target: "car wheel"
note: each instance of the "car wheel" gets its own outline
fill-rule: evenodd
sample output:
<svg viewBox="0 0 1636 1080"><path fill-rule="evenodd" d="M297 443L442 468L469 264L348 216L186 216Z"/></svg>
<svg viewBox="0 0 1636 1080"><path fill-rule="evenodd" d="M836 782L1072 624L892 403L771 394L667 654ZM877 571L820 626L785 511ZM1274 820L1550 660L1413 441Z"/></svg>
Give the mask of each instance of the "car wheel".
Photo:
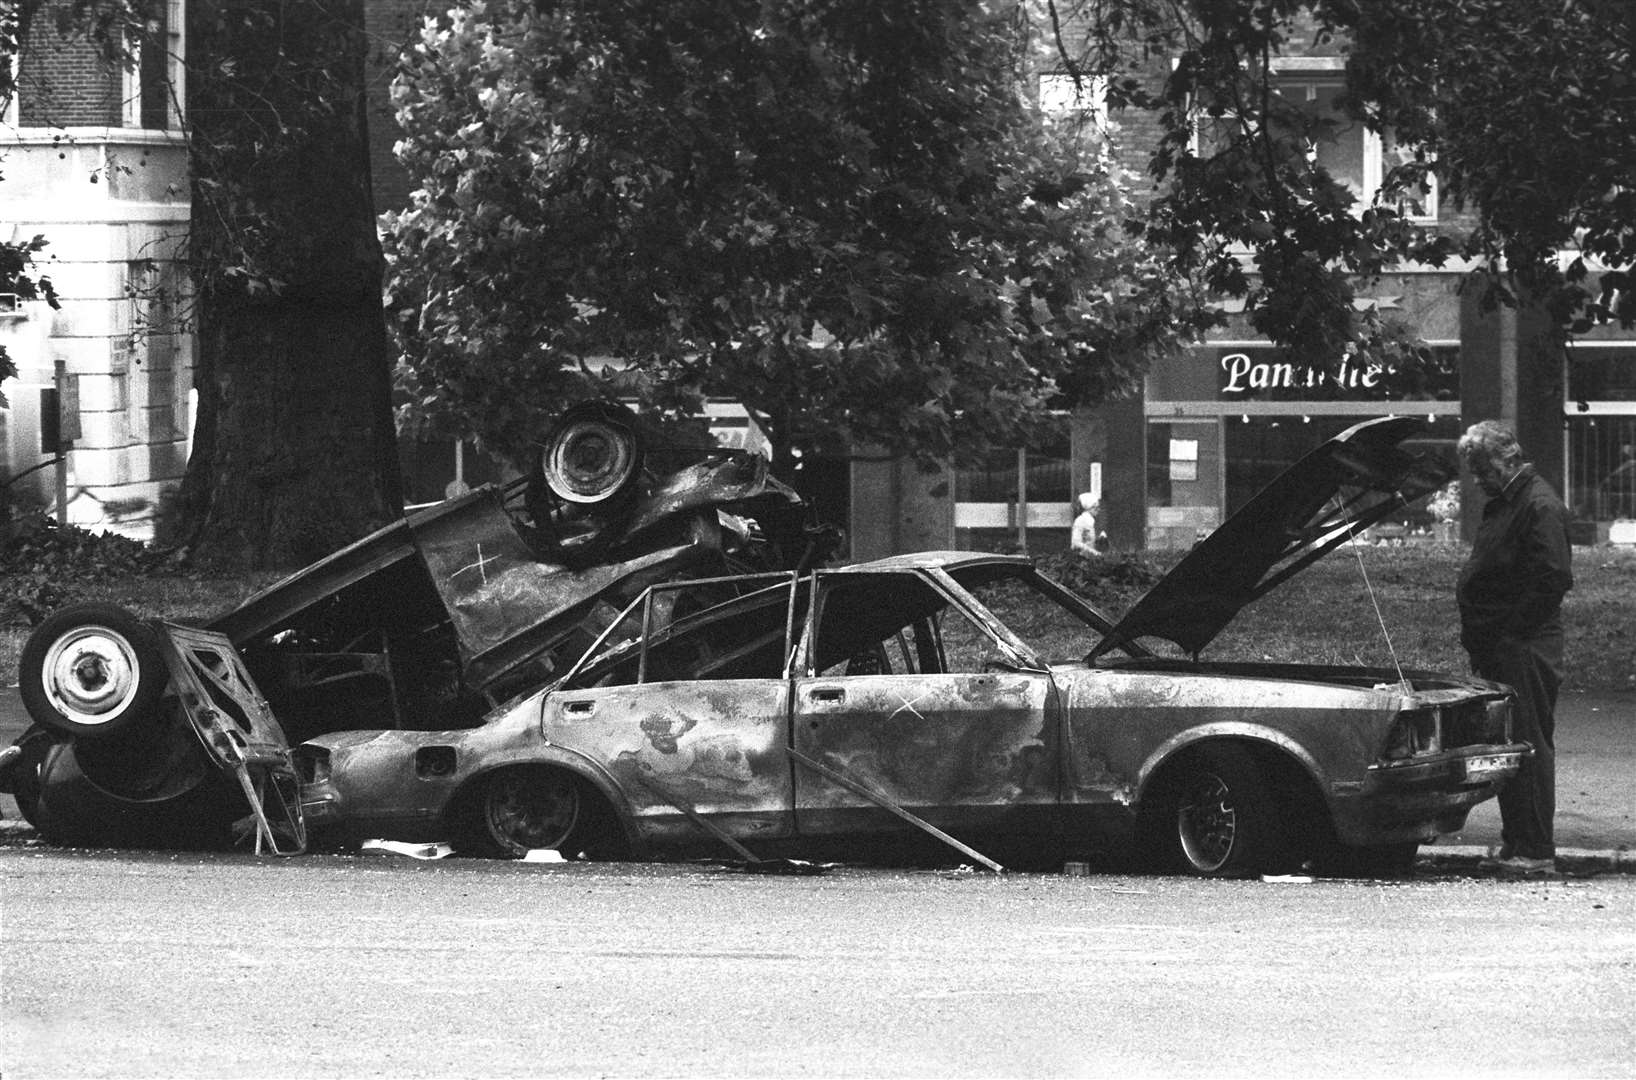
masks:
<svg viewBox="0 0 1636 1080"><path fill-rule="evenodd" d="M1234 745L1205 748L1177 765L1165 780L1153 820L1157 825L1160 848L1172 870L1204 877L1242 877L1277 869L1285 846L1272 795L1251 754Z"/></svg>
<svg viewBox="0 0 1636 1080"><path fill-rule="evenodd" d="M546 849L566 850L583 814L583 801L579 783L567 773L551 769L509 769L496 774L485 783L479 805L479 846L491 854L509 858L520 858L531 850Z"/></svg>
<svg viewBox="0 0 1636 1080"><path fill-rule="evenodd" d="M36 627L25 644L20 659L20 691L25 708L36 722L59 733L82 738L110 735L138 724L160 700L170 679L154 630L131 613L112 604L89 603L70 606L53 614Z"/></svg>

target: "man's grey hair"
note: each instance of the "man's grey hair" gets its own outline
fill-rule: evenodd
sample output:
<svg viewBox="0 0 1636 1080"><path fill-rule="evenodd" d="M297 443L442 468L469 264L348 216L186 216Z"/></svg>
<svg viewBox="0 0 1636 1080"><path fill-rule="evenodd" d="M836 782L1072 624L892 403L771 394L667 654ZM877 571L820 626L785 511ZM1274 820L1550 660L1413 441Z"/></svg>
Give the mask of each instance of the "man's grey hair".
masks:
<svg viewBox="0 0 1636 1080"><path fill-rule="evenodd" d="M1486 420L1471 425L1458 441L1457 451L1463 460L1468 462L1478 455L1500 467L1509 467L1521 464L1525 459L1525 455L1514 433L1506 426L1496 421Z"/></svg>

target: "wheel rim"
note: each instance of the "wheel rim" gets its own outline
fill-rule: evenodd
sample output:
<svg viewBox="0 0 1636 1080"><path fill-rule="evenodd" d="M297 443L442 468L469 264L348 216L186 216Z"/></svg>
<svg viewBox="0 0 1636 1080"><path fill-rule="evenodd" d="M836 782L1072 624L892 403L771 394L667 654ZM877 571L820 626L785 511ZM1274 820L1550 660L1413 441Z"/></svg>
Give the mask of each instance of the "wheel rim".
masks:
<svg viewBox="0 0 1636 1080"><path fill-rule="evenodd" d="M101 725L116 719L130 704L137 694L140 671L135 649L126 637L106 627L86 626L69 631L52 643L45 657L42 672L45 692L51 705L68 720L84 725Z"/></svg>
<svg viewBox="0 0 1636 1080"><path fill-rule="evenodd" d="M501 845L515 853L522 853L530 850L561 848L577 823L580 811L579 793L572 781L559 775L534 773L529 775L513 774L502 775L491 782L485 802L485 814L489 832Z"/></svg>
<svg viewBox="0 0 1636 1080"><path fill-rule="evenodd" d="M1178 835L1182 849L1189 863L1198 870L1208 872L1220 870L1226 863L1232 851L1237 834L1238 816L1227 784L1212 772L1199 775L1178 801L1177 818Z"/></svg>

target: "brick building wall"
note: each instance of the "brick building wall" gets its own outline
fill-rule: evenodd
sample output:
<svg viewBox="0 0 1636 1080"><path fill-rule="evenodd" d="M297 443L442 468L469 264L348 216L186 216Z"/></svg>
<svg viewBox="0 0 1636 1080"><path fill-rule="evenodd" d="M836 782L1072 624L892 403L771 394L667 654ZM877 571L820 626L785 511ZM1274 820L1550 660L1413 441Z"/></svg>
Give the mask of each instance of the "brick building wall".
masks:
<svg viewBox="0 0 1636 1080"><path fill-rule="evenodd" d="M60 36L48 11L35 19L18 55L18 119L23 127L118 126L123 114L124 79L120 70L102 60L88 41Z"/></svg>

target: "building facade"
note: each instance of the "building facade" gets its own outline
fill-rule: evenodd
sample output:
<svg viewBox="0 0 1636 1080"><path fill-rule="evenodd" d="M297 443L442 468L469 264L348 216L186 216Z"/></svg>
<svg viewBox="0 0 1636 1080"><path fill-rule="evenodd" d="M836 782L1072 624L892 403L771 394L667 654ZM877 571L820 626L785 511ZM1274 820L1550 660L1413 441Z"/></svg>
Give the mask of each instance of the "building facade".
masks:
<svg viewBox="0 0 1636 1080"><path fill-rule="evenodd" d="M4 117L4 180L0 184L0 227L14 243L39 235L48 240L35 269L54 284L61 306L0 296L0 336L20 373L3 387L10 406L0 411L0 478L15 506L60 511L71 523L151 539L165 491L179 482L186 464L194 342L187 329L187 280L182 261L190 208L181 63L185 50L181 0L172 0L131 47L130 65L110 65L86 41L58 36L48 12L36 18L17 58L17 92ZM75 436L60 469L54 468L55 446L46 445L60 418ZM53 416L54 404L73 411Z"/></svg>

